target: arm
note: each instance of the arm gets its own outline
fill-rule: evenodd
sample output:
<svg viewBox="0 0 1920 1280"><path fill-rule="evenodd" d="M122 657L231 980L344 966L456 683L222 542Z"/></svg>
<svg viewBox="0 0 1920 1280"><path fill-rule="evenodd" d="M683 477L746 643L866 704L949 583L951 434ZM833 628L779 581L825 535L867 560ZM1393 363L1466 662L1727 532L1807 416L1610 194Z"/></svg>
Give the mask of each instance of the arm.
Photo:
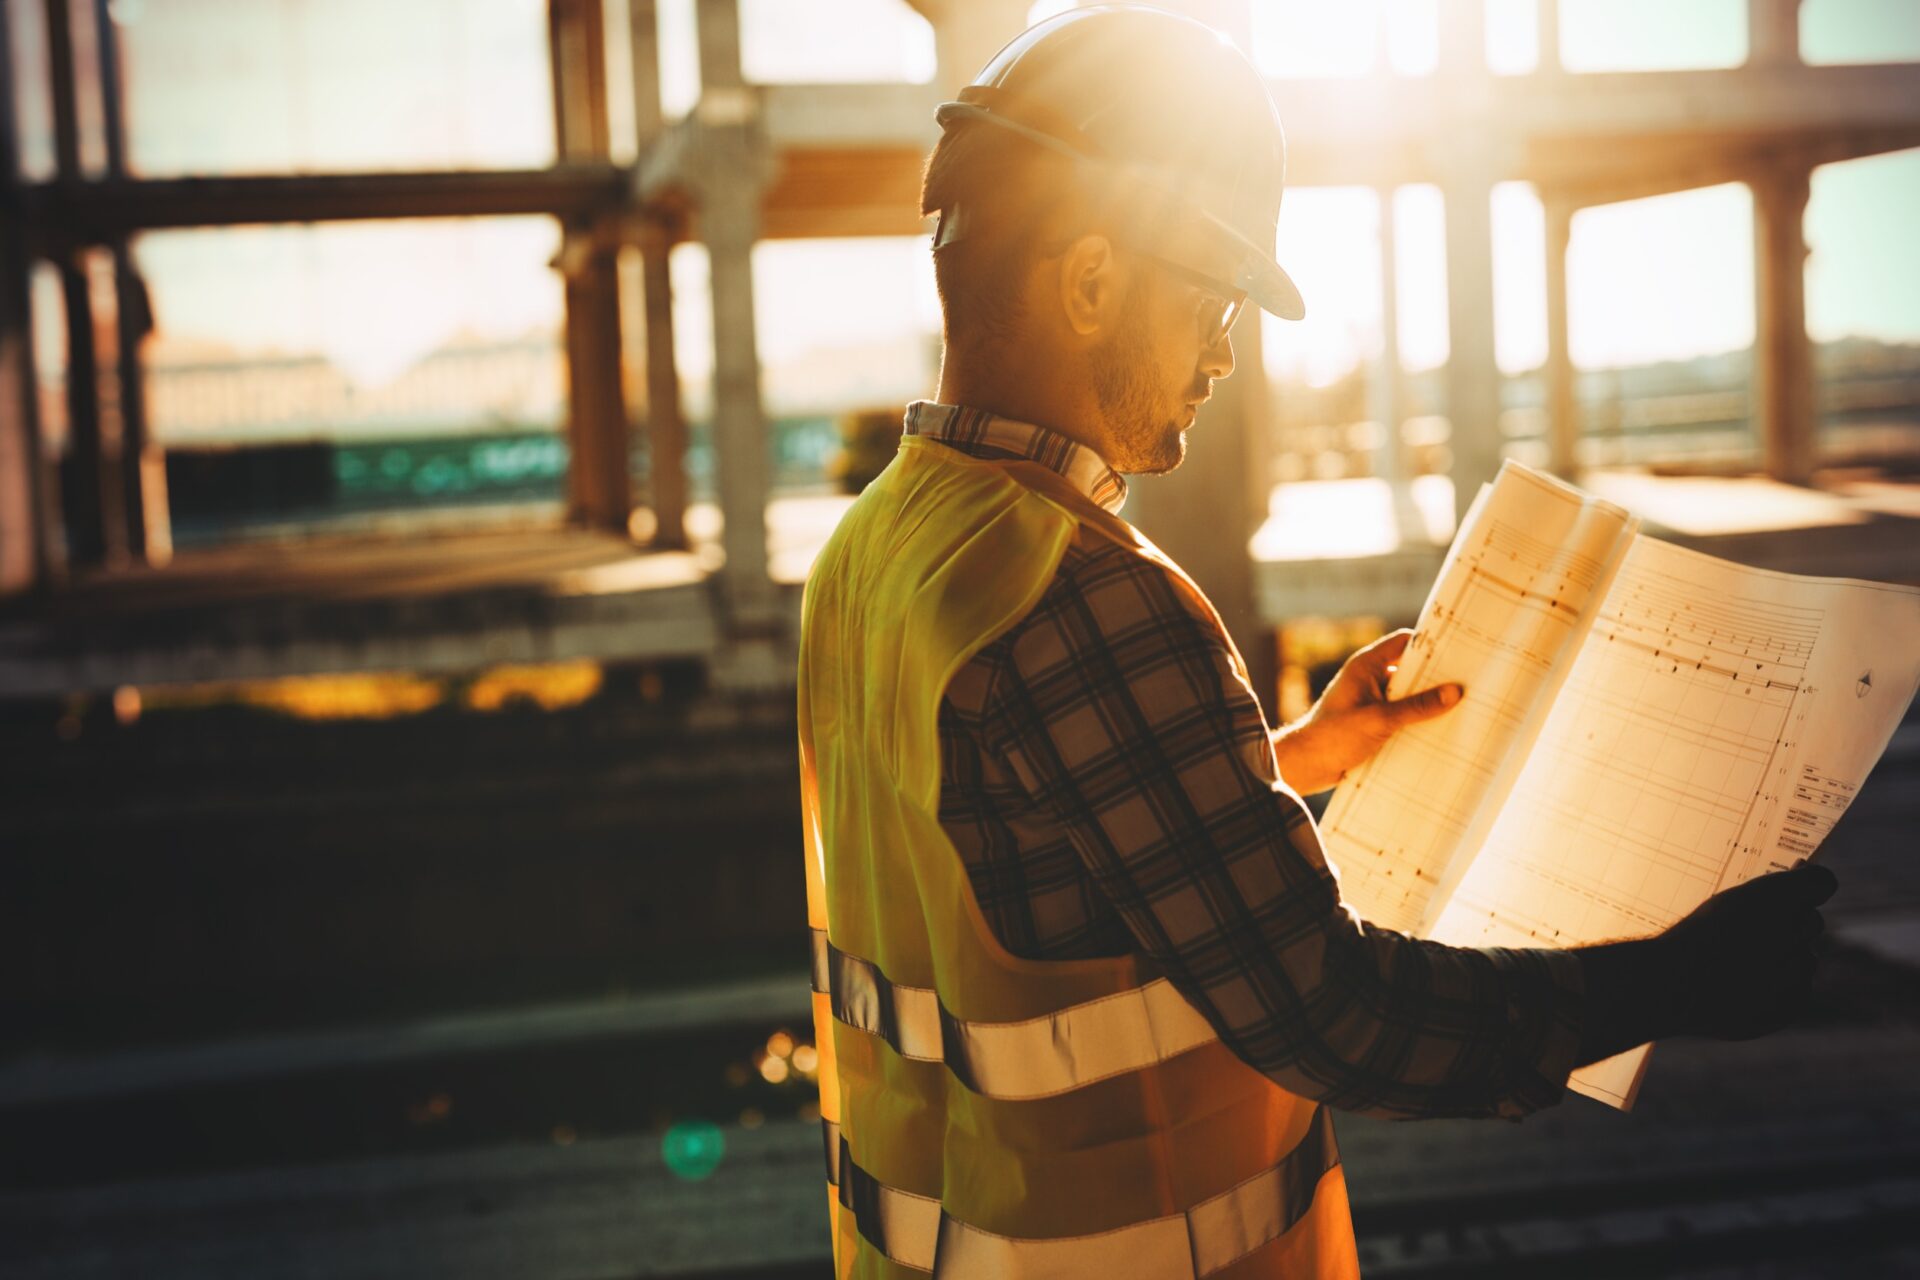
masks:
<svg viewBox="0 0 1920 1280"><path fill-rule="evenodd" d="M1580 1038L1582 975L1579 959L1565 952L1456 949L1372 928L1345 909L1304 805L1279 779L1266 726L1210 610L1166 570L1117 548L1093 552L1059 580L1041 609L1023 624L984 701L983 745L1067 841L1140 950L1151 957L1242 1058L1292 1091L1347 1109L1392 1116L1521 1114L1559 1099Z"/></svg>
<svg viewBox="0 0 1920 1280"><path fill-rule="evenodd" d="M1817 909L1838 885L1831 871L1810 864L1757 878L1712 897L1684 919L1656 937L1579 949L1588 1004L1577 1060L1581 1066L1653 1040L1686 1035L1745 1040L1782 1028L1796 1019L1807 1003L1823 921Z"/></svg>
<svg viewBox="0 0 1920 1280"><path fill-rule="evenodd" d="M1576 1065L1585 1065L1647 1042L1684 1034L1743 1039L1785 1026L1806 1002L1813 964L1812 943L1822 928L1816 907L1835 890L1832 873L1809 867L1756 880L1772 888L1737 887L1711 900L1687 920L1660 936L1577 949L1586 1004ZM1273 736L1281 776L1303 793L1330 788L1376 753L1400 729L1441 714L1460 700L1460 685L1437 686L1398 700L1388 700L1387 685L1412 633L1399 630L1351 656L1307 716Z"/></svg>

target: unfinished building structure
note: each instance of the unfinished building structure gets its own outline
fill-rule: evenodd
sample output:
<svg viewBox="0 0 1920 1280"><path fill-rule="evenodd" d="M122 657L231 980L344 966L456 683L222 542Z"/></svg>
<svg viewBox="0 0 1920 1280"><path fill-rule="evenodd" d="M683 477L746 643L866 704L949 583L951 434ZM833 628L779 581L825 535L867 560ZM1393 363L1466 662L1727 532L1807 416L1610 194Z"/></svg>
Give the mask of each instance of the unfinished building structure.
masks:
<svg viewBox="0 0 1920 1280"><path fill-rule="evenodd" d="M495 661L684 657L706 663L719 681L764 686L787 679L798 587L769 568L767 423L756 344L752 248L763 239L924 234L916 199L919 166L934 138L933 109L1027 21L1026 0L909 0L933 28L939 64L932 84L751 84L743 74L738 0L696 0L701 96L682 119L663 111L656 0L550 0L548 28L556 163L537 170L152 179L129 174L115 31L106 0L44 0L57 166L48 181L23 180L12 94L0 94L0 250L0 589L13 597L0 632L0 696L147 683L378 668L460 670ZM143 407L144 292L128 242L157 228L509 214L546 214L563 227L568 528L452 558L446 543L422 538L383 589L340 588L368 576L364 555L312 555L292 577L239 551L166 563L166 504ZM1434 184L1445 196L1449 355L1444 378L1454 492L1461 505L1501 461L1501 376L1494 361L1492 187L1503 180L1533 183L1546 210L1547 434L1554 469L1574 473L1581 430L1568 339L1565 259L1574 212L1595 205L1733 181L1754 192L1757 316L1752 406L1766 476L1803 484L1817 466L1812 349L1806 331L1802 219L1815 166L1920 145L1920 76L1913 65L1809 66L1798 57L1798 0L1748 0L1750 58L1730 70L1573 74L1559 67L1556 0L1538 0L1539 65L1531 75L1491 76L1485 63L1482 3L1445 2L1435 75L1274 82L1290 137L1293 186L1361 186L1381 193L1385 347L1369 416L1384 425L1374 473L1405 489L1391 194L1406 183ZM1271 411L1256 314L1239 331L1239 372L1205 410L1205 443L1178 474L1139 488L1131 514L1205 585L1259 670L1272 662L1263 632L1306 614L1410 616L1438 560L1430 539L1413 535L1396 551L1330 562L1257 560L1248 545L1269 512ZM711 261L714 443L723 558L688 554L687 426L675 363L669 250L686 239L703 243ZM56 470L37 417L29 270L48 262L61 280L69 453ZM608 53L630 43L636 162L616 164L610 142ZM650 458L648 537L636 542L630 464L639 431ZM1193 0L1178 7L1233 33L1248 31L1249 0ZM623 384L621 318L644 314L644 387ZM83 168L82 84L97 84L103 171ZM643 298L622 300L618 253L639 249ZM476 595L485 599L436 612L399 607L404 597ZM113 280L107 327L91 277ZM75 16L90 17L91 40L75 42Z"/></svg>

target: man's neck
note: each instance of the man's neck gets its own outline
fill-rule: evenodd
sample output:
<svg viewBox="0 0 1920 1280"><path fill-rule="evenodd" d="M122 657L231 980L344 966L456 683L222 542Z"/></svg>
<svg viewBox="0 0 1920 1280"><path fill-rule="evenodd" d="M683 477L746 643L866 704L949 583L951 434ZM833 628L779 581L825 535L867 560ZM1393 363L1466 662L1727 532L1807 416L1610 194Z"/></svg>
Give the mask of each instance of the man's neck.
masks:
<svg viewBox="0 0 1920 1280"><path fill-rule="evenodd" d="M1020 376L1019 371L996 363L995 377L980 376L967 362L957 361L950 352L942 365L937 394L939 403L983 410L1005 418L1045 428L1085 446L1104 459L1108 457L1100 418L1066 389L1078 386L1076 379L1062 377L1058 371L1033 371L1031 376Z"/></svg>

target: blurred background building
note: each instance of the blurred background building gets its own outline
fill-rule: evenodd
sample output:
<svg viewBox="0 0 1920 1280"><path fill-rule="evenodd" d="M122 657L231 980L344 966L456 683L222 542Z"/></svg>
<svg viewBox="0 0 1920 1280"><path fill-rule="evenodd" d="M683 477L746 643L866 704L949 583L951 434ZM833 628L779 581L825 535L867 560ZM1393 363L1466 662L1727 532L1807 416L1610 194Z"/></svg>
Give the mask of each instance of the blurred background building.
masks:
<svg viewBox="0 0 1920 1280"><path fill-rule="evenodd" d="M811 1091L790 676L800 583L906 402L934 391L940 317L916 187L938 104L1053 0L7 0L0 41L0 1047L0 1276L822 1274L826 1241ZM1920 16L1909 0L1167 0L1233 35L1268 75L1292 144L1279 251L1309 302L1301 324L1250 315L1180 473L1136 484L1128 515L1191 569L1221 607L1275 713L1296 715L1345 651L1416 613L1462 508L1506 456L1549 468L1640 511L1659 535L1736 560L1795 571L1920 583ZM1368 1274L1895 1275L1920 1269L1900 1225L1920 1206L1920 976L1920 732L1910 722L1830 850L1845 885L1818 1025L1756 1046L1673 1046L1628 1118L1574 1103L1522 1126L1342 1126Z"/></svg>

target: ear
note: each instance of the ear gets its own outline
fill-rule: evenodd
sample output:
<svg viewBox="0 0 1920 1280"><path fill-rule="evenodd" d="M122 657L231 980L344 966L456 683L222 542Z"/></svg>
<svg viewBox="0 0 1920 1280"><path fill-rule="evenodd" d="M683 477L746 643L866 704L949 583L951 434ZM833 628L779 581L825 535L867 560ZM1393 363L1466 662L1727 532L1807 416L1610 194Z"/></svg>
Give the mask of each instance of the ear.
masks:
<svg viewBox="0 0 1920 1280"><path fill-rule="evenodd" d="M1061 258L1057 280L1058 294L1063 316L1075 334L1082 336L1094 335L1110 327L1122 296L1121 266L1110 239L1101 234L1087 234L1074 241Z"/></svg>

